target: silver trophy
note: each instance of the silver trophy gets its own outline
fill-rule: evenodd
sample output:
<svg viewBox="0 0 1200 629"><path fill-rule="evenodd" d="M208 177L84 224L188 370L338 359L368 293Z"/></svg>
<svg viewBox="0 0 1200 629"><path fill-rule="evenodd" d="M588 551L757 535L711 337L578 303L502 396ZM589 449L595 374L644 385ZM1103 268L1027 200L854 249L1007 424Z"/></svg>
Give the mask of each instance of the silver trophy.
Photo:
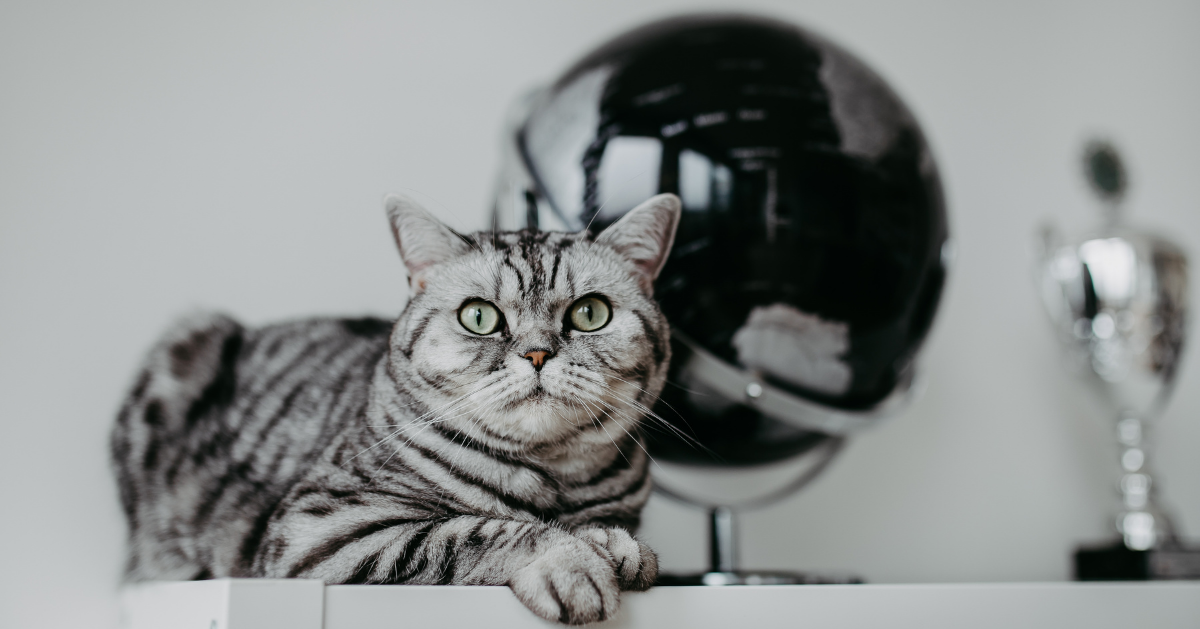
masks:
<svg viewBox="0 0 1200 629"><path fill-rule="evenodd" d="M1091 142L1084 151L1085 175L1105 210L1102 225L1078 238L1065 239L1052 226L1043 229L1043 249L1037 272L1043 301L1066 351L1069 365L1087 381L1114 427L1119 450L1119 507L1112 522L1120 541L1102 546L1080 549L1076 554L1076 577L1082 579L1194 578L1200 575L1200 552L1184 550L1169 517L1160 504L1150 464L1150 436L1154 420L1160 416L1172 392L1182 354L1187 314L1187 258L1180 248L1167 239L1126 224L1121 207L1128 181L1119 155L1111 143Z"/></svg>

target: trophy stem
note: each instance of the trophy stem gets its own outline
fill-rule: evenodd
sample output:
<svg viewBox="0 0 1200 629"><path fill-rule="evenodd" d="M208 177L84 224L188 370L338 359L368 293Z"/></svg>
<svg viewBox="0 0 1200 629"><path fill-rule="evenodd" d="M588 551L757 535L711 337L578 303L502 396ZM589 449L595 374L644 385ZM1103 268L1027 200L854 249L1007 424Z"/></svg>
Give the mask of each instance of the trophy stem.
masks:
<svg viewBox="0 0 1200 629"><path fill-rule="evenodd" d="M1122 508L1116 522L1117 528L1122 536L1124 544L1130 550L1148 550L1174 542L1174 531L1169 519L1155 503L1153 482L1147 460L1147 445L1145 437L1145 422L1137 416L1125 416L1117 422L1117 439L1120 446L1120 462L1122 473L1119 486L1122 502Z"/></svg>
<svg viewBox="0 0 1200 629"><path fill-rule="evenodd" d="M1177 536L1169 517L1159 506L1155 498L1156 491L1147 463L1146 420L1135 415L1125 413L1116 424L1120 455L1121 477L1118 485L1122 503L1114 524L1121 537L1119 541L1078 547L1074 554L1075 579L1084 581L1107 580L1129 580L1194 579L1200 577L1200 548L1187 547Z"/></svg>
<svg viewBox="0 0 1200 629"><path fill-rule="evenodd" d="M1079 547L1074 554L1075 578L1081 580L1129 580L1192 579L1200 577L1200 548L1187 547L1177 536L1169 517L1158 505L1155 496L1156 492L1147 463L1146 420L1135 415L1125 413L1117 423L1117 440L1120 447L1121 478L1118 486L1122 501L1121 509L1113 524L1121 536L1120 541Z"/></svg>

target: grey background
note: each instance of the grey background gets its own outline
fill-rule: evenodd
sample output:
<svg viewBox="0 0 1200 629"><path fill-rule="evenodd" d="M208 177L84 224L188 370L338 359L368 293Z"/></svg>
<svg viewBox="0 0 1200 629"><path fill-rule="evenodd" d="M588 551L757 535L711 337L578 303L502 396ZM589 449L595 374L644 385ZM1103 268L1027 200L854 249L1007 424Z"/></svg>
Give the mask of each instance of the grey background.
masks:
<svg viewBox="0 0 1200 629"><path fill-rule="evenodd" d="M313 314L397 313L405 301L404 273L382 217L381 198L388 191L413 191L460 230L482 225L496 171L502 112L524 88L550 78L593 45L642 21L702 5L656 0L612 0L602 3L203 2L8 2L0 9L0 627L113 626L124 531L107 465L106 438L111 420L140 355L172 317L193 307L221 308L253 324ZM806 2L745 2L739 6L807 24L851 49L891 81L924 124L943 171L959 258L924 358L928 391L908 413L854 440L844 457L809 491L744 519L743 563L750 567L854 570L874 582L1031 581L1069 578L1068 552L1076 541L1099 538L1114 500L1110 430L1063 371L1030 282L1030 235L1043 217L1081 228L1097 215L1078 177L1077 148L1091 132L1109 133L1128 152L1132 171L1131 213L1200 255L1200 37L1200 4L1192 2L1003 2L817 0ZM1178 392L1158 433L1157 469L1184 531L1200 536L1200 356L1190 345ZM704 520L689 508L657 500L648 508L644 533L673 570L702 566Z"/></svg>

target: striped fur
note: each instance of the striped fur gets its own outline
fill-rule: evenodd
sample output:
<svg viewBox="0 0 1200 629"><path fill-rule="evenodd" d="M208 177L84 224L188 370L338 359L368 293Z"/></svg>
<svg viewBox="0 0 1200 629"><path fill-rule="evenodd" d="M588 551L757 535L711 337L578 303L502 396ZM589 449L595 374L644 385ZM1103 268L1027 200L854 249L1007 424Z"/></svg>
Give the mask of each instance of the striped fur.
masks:
<svg viewBox="0 0 1200 629"><path fill-rule="evenodd" d="M663 384L669 357L668 328L649 291L669 248L679 211L677 198L655 197L600 235L537 232L454 234L406 198L392 199L389 212L415 293L398 320L320 319L249 329L222 315L199 314L178 322L153 349L117 420L111 445L130 533L129 579L199 579L228 576L321 578L330 583L507 584L535 614L572 624L603 620L616 610L620 589L646 589L657 575L657 560L651 550L632 536L651 488L639 427ZM613 307L607 326L585 334L566 325L567 307L584 295L602 295ZM495 334L476 336L458 322L458 309L470 299L485 299L500 308L505 324ZM540 371L525 356L531 349L550 352Z"/></svg>

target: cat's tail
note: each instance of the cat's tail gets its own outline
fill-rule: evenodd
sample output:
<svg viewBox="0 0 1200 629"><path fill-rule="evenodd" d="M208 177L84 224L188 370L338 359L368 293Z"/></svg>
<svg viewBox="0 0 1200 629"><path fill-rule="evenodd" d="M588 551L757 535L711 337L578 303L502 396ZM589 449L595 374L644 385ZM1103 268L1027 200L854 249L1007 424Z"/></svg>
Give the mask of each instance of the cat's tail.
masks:
<svg viewBox="0 0 1200 629"><path fill-rule="evenodd" d="M199 422L230 402L234 392L237 360L242 348L244 329L238 322L222 314L199 312L182 317L172 325L146 356L135 384L123 404L111 437L111 453L117 477L122 504L129 522L132 545L129 572L136 575L139 530L156 527L157 523L139 521L151 516L147 506L172 474L171 466L180 464L179 454Z"/></svg>

